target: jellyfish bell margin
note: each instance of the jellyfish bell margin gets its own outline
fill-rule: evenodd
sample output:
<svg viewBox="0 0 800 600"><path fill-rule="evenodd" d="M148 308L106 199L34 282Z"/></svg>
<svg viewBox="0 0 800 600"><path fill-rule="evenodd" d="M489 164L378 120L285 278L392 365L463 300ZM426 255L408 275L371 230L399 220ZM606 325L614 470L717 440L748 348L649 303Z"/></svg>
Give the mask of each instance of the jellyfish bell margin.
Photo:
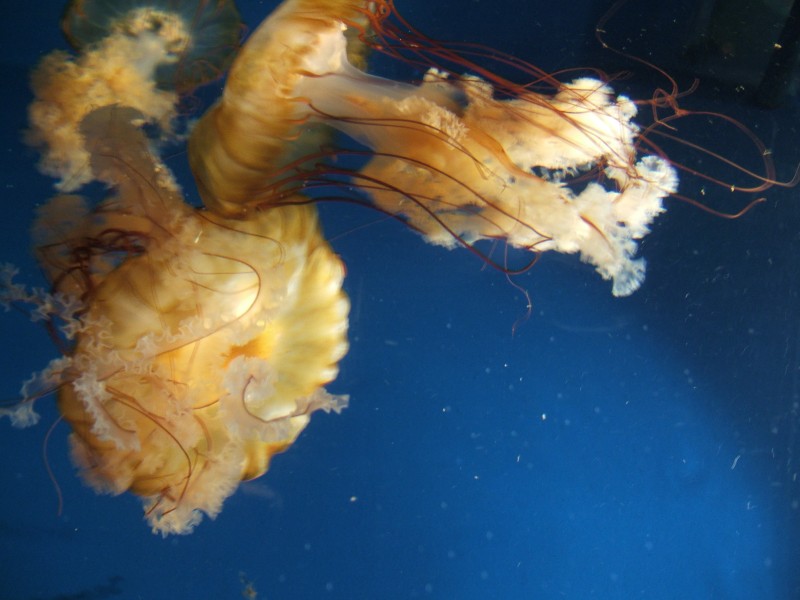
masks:
<svg viewBox="0 0 800 600"><path fill-rule="evenodd" d="M26 308L60 338L65 352L23 386L20 404L0 410L18 426L35 423L34 401L57 391L59 410L71 426L72 457L85 481L99 492L139 494L150 526L161 534L189 533L205 514L213 518L240 481L264 474L273 455L290 447L316 410L340 412L348 400L323 389L338 376L338 363L347 351L348 301L342 290L344 266L321 233L311 192L357 187L359 199L408 224L431 243L451 248L494 239L531 252L576 253L613 284L614 295L630 295L644 280L644 261L636 256L638 244L677 187L677 169L649 139L656 126L640 129L634 122L638 105L595 77L576 77L565 84L514 58L495 53L503 63L516 69L526 84L515 84L476 62L480 47L465 45L467 58L409 28L388 1L287 0L254 31L232 63L222 97L199 119L188 141L189 160L205 209L191 208L142 125L155 122L169 135L181 90L158 75L175 57L164 6L134 26L120 27L104 17L108 4L75 2L83 19L64 25L80 54L55 54L36 70L28 142L43 151L42 171L59 178L63 192L97 180L113 191L97 204L73 195L59 195L40 210L34 230L37 255L51 286L50 292L28 291L4 272L0 300ZM426 65L420 82L386 81L359 68L371 50ZM122 14L142 17L135 3L122 3ZM67 101L91 93L92 105ZM356 168L343 167L343 158L360 158ZM339 145L343 135L359 146ZM229 5L198 2L200 8Z"/></svg>

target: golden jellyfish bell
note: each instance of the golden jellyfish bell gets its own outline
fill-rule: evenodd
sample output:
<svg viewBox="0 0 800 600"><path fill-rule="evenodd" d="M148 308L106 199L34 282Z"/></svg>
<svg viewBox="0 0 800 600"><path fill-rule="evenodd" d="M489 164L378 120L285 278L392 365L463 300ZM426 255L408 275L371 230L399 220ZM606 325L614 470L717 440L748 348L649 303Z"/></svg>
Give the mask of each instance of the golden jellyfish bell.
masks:
<svg viewBox="0 0 800 600"><path fill-rule="evenodd" d="M81 298L64 318L75 341L71 352L50 364L27 389L59 388L59 410L72 427L71 442L74 460L86 481L97 490L116 494L129 490L144 498L147 518L155 532L188 534L204 513L213 517L241 480L259 476L267 470L271 456L292 444L316 409L339 411L347 405L347 397L329 395L321 386L337 377L337 363L347 351L347 319L349 304L341 288L345 268L321 235L314 206L306 203L260 211L243 220L230 220L186 206L167 170L150 154L145 136L134 124L141 116L129 108L107 107L89 114L81 125L96 178L114 187L116 195L63 228L63 211L74 213L75 197L58 197L41 211L36 228L40 256L54 283L55 293ZM24 419L34 397L29 398L16 417Z"/></svg>
<svg viewBox="0 0 800 600"><path fill-rule="evenodd" d="M365 28L368 2L349 0L289 0L284 2L253 31L231 67L222 97L195 125L188 145L189 161L204 205L217 213L228 216L246 214L250 208L269 201L281 192L280 179L285 174L284 167L316 149L326 141L327 124L312 120L304 98L298 95L297 84L303 80L349 64L348 55L361 63L364 51L363 41L356 36L345 34Z"/></svg>

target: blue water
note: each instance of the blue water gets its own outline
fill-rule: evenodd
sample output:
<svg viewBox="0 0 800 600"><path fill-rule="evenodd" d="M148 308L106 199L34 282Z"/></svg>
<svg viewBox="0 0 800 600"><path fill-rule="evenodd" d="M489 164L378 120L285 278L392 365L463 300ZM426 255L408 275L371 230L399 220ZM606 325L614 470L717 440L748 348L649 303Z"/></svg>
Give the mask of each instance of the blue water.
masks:
<svg viewBox="0 0 800 600"><path fill-rule="evenodd" d="M324 205L325 229L348 266L347 290L352 300L351 350L331 391L351 394L351 405L341 416L318 414L291 450L275 459L268 475L240 487L215 521L206 519L191 536L162 539L145 527L137 498L97 496L76 478L67 454L67 426L57 426L47 444L47 458L64 496L63 514L41 457L45 435L57 416L51 401L41 401L42 423L27 431L0 424L0 599L239 598L247 582L267 599L602 599L800 599L800 299L800 207L797 190L772 189L765 202L739 221L722 220L674 199L641 248L649 266L645 286L630 298L614 299L609 284L572 257L547 256L513 283L529 291L534 310L526 320L525 295L469 253L432 248L398 224L353 206ZM544 1L473 2L398 0L399 9L419 28L440 39L479 41L514 53L551 71L572 66L626 64L633 74L617 87L652 90L653 73L601 49L591 33L606 4L589 2L554 9ZM19 142L28 101L27 72L41 54L64 45L58 30L61 2L43 0L2 19L4 99L0 141L4 217L0 223L0 258L19 265L27 282L42 285L29 251L28 230L35 207L52 194L49 181L34 170L35 154ZM683 103L694 109L725 110L757 132L775 154L780 176L790 178L799 159L797 102L777 111L757 110L701 81L701 88ZM0 317L2 398L13 399L21 381L56 355L45 332L13 312ZM629 7L605 26L611 31L636 23L636 42L668 53L670 33ZM253 26L275 6L269 1L242 7L247 22ZM726 191L711 187L702 199L718 207L733 201ZM729 150L736 157L741 138L731 138ZM684 194L701 197L697 182ZM725 128L713 133L725 146Z"/></svg>

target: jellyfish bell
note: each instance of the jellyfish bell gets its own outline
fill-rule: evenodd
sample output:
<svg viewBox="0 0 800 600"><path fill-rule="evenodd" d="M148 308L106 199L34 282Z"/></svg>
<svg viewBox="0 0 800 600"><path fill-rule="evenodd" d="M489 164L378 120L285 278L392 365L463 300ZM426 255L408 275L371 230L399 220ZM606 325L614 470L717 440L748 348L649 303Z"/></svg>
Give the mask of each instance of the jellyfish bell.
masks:
<svg viewBox="0 0 800 600"><path fill-rule="evenodd" d="M328 138L322 124L311 122L309 112L297 94L296 84L318 68L313 61L341 61L343 53L359 62L363 59L364 42L352 36L345 37L348 30L345 21L364 28L366 2L339 0L293 0L283 3L250 35L230 69L222 97L194 126L188 148L189 160L204 206L225 216L244 215L250 208L264 202L265 191L278 179L285 166L316 148Z"/></svg>
<svg viewBox="0 0 800 600"><path fill-rule="evenodd" d="M348 300L341 290L345 268L322 236L314 206L303 202L254 213L248 220L230 220L188 207L162 164L150 152L145 135L134 125L141 117L130 108L108 107L90 113L81 124L95 178L114 187L115 196L75 217L75 197L59 198L42 210L36 227L40 256L54 285L53 293L45 297L21 296L5 300L30 302L59 320L72 348L26 384L22 404L3 411L19 424L31 423L35 397L57 388L59 412L71 426L72 457L85 481L98 491L118 494L128 490L144 498L146 517L155 532L188 534L204 514L214 517L241 480L257 477L268 469L271 457L292 444L316 410L340 412L347 404L347 397L328 394L322 386L336 378L338 362L347 351ZM74 217L68 227L59 216L67 209ZM71 298L57 305L52 298Z"/></svg>
<svg viewBox="0 0 800 600"><path fill-rule="evenodd" d="M222 75L227 69L238 47L242 26L238 11L233 0L117 0L111 3L101 0L71 0L61 21L64 35L76 50L81 51L115 34L141 40L142 44L151 47L150 60L155 60L155 79L159 88L186 93ZM148 60L146 55L139 60Z"/></svg>
<svg viewBox="0 0 800 600"><path fill-rule="evenodd" d="M82 119L94 108L122 104L138 110L146 122L156 125L162 140L172 139L180 96L217 77L226 69L237 47L241 27L235 6L232 1L210 2L205 0L161 1L125 0L111 3L100 0L74 0L68 7L62 22L65 35L78 52L77 56L57 50L44 57L31 76L35 99L29 107L30 128L26 133L26 142L41 151L40 171L59 180L57 188L62 191L74 191L89 182L89 152L84 148L79 128Z"/></svg>

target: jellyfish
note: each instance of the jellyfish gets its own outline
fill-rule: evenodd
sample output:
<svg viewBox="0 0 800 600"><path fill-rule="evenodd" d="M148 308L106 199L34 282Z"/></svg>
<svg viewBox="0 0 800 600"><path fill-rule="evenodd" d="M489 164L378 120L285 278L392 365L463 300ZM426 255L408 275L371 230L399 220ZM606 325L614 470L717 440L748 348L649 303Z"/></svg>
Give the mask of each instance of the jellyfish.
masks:
<svg viewBox="0 0 800 600"><path fill-rule="evenodd" d="M72 0L61 23L67 38L79 53L76 57L66 51L55 51L44 57L32 74L32 86L35 98L29 108L30 127L26 134L26 141L41 151L40 171L60 180L57 186L61 191L75 191L88 182L91 170L85 168L90 156L83 145L79 127L83 118L96 107L123 104L139 111L144 121L156 125L163 140L173 139L175 132L173 127L180 97L223 73L235 53L240 33L239 15L232 0L209 2L205 0L153 0L145 4L138 0L126 0L111 3L100 0Z"/></svg>
<svg viewBox="0 0 800 600"><path fill-rule="evenodd" d="M508 87L497 90L491 82L474 74L451 74L432 67L419 85L386 80L354 67L348 57L348 29L360 29L362 41L373 31L380 32L393 9L389 0L368 3L351 0L286 0L252 35L231 68L223 98L200 119L189 141L190 162L205 206L224 215L242 215L251 207L280 203L283 195L292 196L298 170L308 187L310 171L325 177L315 162L301 159L315 148L314 130L324 127L336 129L371 150L366 164L350 175L380 210L403 219L433 244L450 247L492 238L537 253L549 250L577 254L613 283L613 294L626 296L642 285L645 260L635 257L639 239L646 235L653 220L663 209L662 200L677 190L677 172L663 156L638 154L636 105L625 96L615 97L607 84L588 77L557 85L554 95ZM592 170L601 176L586 179Z"/></svg>
<svg viewBox="0 0 800 600"><path fill-rule="evenodd" d="M147 139L137 124L142 116L131 108L113 106L92 111L80 124L95 178L113 187L114 195L91 209L77 196L58 196L41 209L34 229L39 258L53 284L53 294L36 298L6 285L5 300L34 303L41 317L58 323L71 348L23 386L23 403L5 411L19 426L35 422L33 400L57 388L59 412L71 426L72 457L85 481L98 491L118 494L128 490L144 498L146 518L155 532L188 534L204 514L214 517L241 480L257 477L266 472L271 457L291 445L316 410L340 412L348 398L327 393L322 386L336 378L338 362L347 351L348 300L342 291L344 266L323 238L313 204L303 203L259 211L246 220L229 220L188 206L165 166L150 151Z"/></svg>

